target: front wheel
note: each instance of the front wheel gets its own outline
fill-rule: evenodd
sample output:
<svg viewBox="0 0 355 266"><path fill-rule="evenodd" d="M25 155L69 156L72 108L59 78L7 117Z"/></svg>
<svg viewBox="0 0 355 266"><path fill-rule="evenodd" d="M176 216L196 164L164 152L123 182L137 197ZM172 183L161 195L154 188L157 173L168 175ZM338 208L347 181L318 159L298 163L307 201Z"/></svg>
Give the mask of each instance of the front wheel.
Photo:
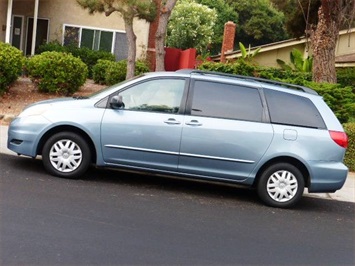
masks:
<svg viewBox="0 0 355 266"><path fill-rule="evenodd" d="M261 174L259 181L257 185L257 191L260 198L268 205L274 207L286 208L294 206L301 198L303 194L305 184L303 175L299 169L293 165L288 163L278 163L270 166Z"/></svg>
<svg viewBox="0 0 355 266"><path fill-rule="evenodd" d="M82 176L88 169L90 165L91 161L91 152L89 147L87 143L84 138L77 134L72 132L60 132L50 137L45 143L43 147L42 154L43 165L47 171L51 174L55 176L66 178L78 178Z"/></svg>

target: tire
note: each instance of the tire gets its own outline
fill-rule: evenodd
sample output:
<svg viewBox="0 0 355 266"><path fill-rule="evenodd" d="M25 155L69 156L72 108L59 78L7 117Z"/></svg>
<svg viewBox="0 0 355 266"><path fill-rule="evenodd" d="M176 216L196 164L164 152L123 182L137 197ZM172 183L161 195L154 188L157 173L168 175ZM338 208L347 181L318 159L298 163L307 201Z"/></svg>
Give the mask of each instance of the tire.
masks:
<svg viewBox="0 0 355 266"><path fill-rule="evenodd" d="M87 171L91 163L91 152L89 146L83 137L75 133L71 132L60 132L50 137L45 143L43 147L42 154L42 159L44 167L50 174L58 177L74 179L79 178Z"/></svg>
<svg viewBox="0 0 355 266"><path fill-rule="evenodd" d="M287 208L294 206L301 198L303 194L305 183L304 178L301 172L298 168L291 164L287 163L277 163L267 167L261 175L257 185L257 189L258 195L263 202L272 207Z"/></svg>

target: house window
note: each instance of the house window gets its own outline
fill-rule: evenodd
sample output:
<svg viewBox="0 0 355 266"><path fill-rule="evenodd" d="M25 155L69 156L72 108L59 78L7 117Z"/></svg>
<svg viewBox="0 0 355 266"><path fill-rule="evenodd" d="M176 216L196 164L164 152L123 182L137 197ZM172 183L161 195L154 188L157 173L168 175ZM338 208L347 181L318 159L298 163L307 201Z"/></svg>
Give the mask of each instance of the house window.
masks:
<svg viewBox="0 0 355 266"><path fill-rule="evenodd" d="M78 26L64 25L64 31L63 44L65 45L74 44L80 47L86 47L93 50L102 50L114 53L117 60L127 59L128 49L126 42L126 33L109 30L93 28L89 28Z"/></svg>
<svg viewBox="0 0 355 266"><path fill-rule="evenodd" d="M88 29L83 28L81 36L80 47L86 47L93 50L104 50L110 52L112 51L113 32L107 31L96 30Z"/></svg>
<svg viewBox="0 0 355 266"><path fill-rule="evenodd" d="M64 41L64 45L76 44L76 46L79 42L79 34L80 36L79 30L81 29L74 27L66 26L65 28Z"/></svg>

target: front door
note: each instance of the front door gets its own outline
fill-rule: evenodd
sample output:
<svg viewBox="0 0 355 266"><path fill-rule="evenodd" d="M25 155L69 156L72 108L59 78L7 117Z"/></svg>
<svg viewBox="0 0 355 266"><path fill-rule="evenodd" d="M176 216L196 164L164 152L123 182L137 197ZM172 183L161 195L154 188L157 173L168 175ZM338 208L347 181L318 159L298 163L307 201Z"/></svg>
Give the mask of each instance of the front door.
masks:
<svg viewBox="0 0 355 266"><path fill-rule="evenodd" d="M23 22L24 18L25 17L21 16L14 15L12 18L12 24L11 39L11 43L12 45L20 50L22 50L23 31Z"/></svg>
<svg viewBox="0 0 355 266"><path fill-rule="evenodd" d="M180 114L180 110L185 88L185 79L177 79L167 78L149 80L133 86L123 91L119 92L119 97L121 97L125 107L118 109L107 109L102 120L101 134L101 138L103 157L106 163L111 164L143 168L150 168L167 171L176 171L178 162L181 134L184 115Z"/></svg>
<svg viewBox="0 0 355 266"><path fill-rule="evenodd" d="M48 39L49 25L49 20L47 19L38 19L37 22L37 29L36 42L35 49L36 49L41 45L47 43ZM33 25L34 19L32 18L28 18L27 29L26 51L26 55L30 55L31 53L32 42L33 30Z"/></svg>

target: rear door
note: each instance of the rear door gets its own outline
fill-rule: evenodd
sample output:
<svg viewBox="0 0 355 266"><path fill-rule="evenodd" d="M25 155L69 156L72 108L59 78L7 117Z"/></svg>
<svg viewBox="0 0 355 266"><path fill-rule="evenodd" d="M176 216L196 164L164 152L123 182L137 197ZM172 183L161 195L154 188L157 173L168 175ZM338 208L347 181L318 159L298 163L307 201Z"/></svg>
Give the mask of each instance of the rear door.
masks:
<svg viewBox="0 0 355 266"><path fill-rule="evenodd" d="M262 100L260 96L258 88L243 87L238 85L196 80L193 84L191 92L189 96L188 103L189 115L185 116L185 121L183 125L179 164L179 171L189 174L202 175L208 177L217 177L223 179L243 180L247 178L257 163L266 151L270 144L273 136L273 130L271 124L265 122L265 115Z"/></svg>

